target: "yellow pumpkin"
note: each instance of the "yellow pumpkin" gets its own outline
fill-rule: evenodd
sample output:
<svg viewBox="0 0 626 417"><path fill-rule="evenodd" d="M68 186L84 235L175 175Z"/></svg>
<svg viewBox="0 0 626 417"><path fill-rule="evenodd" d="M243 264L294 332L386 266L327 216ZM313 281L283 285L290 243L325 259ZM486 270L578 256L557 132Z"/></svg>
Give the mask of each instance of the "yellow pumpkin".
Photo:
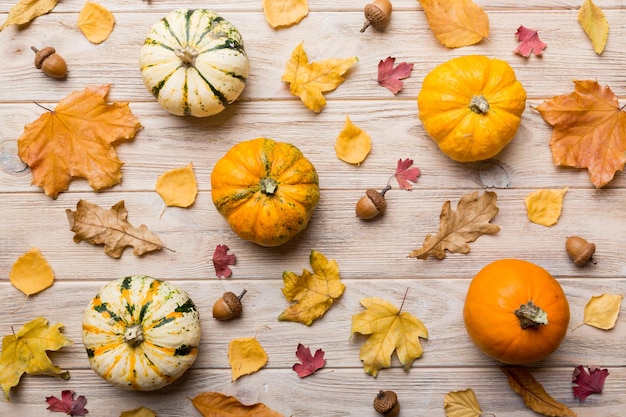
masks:
<svg viewBox="0 0 626 417"><path fill-rule="evenodd" d="M438 66L426 75L417 100L420 118L427 133L437 144L442 152L452 159L461 162L470 162L484 160L495 156L512 140L521 122L521 116L525 108L526 93L509 64L501 60L478 55L471 55L452 59Z"/></svg>
<svg viewBox="0 0 626 417"><path fill-rule="evenodd" d="M320 198L317 173L312 163L294 145L265 138L258 138L239 143L231 148L215 165L211 176L212 200L219 213L224 216L237 235L243 239L268 247L278 246L287 242L306 227Z"/></svg>

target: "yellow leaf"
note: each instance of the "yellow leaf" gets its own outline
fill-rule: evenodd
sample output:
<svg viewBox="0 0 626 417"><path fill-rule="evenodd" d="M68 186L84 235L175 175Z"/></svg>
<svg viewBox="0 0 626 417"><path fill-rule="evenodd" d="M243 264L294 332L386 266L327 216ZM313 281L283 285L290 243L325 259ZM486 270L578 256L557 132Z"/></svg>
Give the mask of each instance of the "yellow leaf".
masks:
<svg viewBox="0 0 626 417"><path fill-rule="evenodd" d="M346 121L343 129L337 138L335 146L336 156L343 161L352 164L360 164L367 156L371 149L371 138L367 133L352 123L348 115L346 115Z"/></svg>
<svg viewBox="0 0 626 417"><path fill-rule="evenodd" d="M88 1L87 1L79 14L78 21L78 27L80 30L89 41L95 44L101 43L107 39L112 32L115 24L115 19L112 13L102 5Z"/></svg>
<svg viewBox="0 0 626 417"><path fill-rule="evenodd" d="M425 12L430 27L438 41L447 48L456 48L475 44L489 36L489 22L488 17L484 10L471 0L418 0Z"/></svg>
<svg viewBox="0 0 626 417"><path fill-rule="evenodd" d="M69 372L62 370L53 364L47 355L45 351L56 351L73 343L58 330L63 326L60 322L51 327L45 318L37 317L12 334L2 338L2 349L0 357L0 382L6 399L10 401L10 389L18 384L21 377L24 373L32 375L45 375L54 376L64 379L69 379Z"/></svg>
<svg viewBox="0 0 626 417"><path fill-rule="evenodd" d="M19 0L9 11L7 19L0 28L0 32L10 25L21 25L31 21L37 17L49 13L57 4L59 0Z"/></svg>
<svg viewBox="0 0 626 417"><path fill-rule="evenodd" d="M32 248L18 259L13 265L9 275L11 284L28 296L37 293L46 289L52 285L54 280L54 274L48 262L37 248Z"/></svg>
<svg viewBox="0 0 626 417"><path fill-rule="evenodd" d="M472 389L470 388L462 391L453 391L446 394L444 398L444 410L447 417L479 417L483 414L476 397Z"/></svg>
<svg viewBox="0 0 626 417"><path fill-rule="evenodd" d="M156 191L162 198L167 206L188 207L194 203L198 192L196 180L193 169L193 165L191 162L187 167L174 169L166 172L159 177L156 184Z"/></svg>
<svg viewBox="0 0 626 417"><path fill-rule="evenodd" d="M556 224L561 214L564 196L568 188L558 190L553 190L543 189L535 191L527 195L525 199L525 203L527 210L529 220L534 223L546 226L552 226Z"/></svg>
<svg viewBox="0 0 626 417"><path fill-rule="evenodd" d="M578 20L581 26L591 41L593 49L598 55L602 53L606 44L608 36L609 28L608 22L604 13L601 8L597 7L591 0L585 0L579 9Z"/></svg>
<svg viewBox="0 0 626 417"><path fill-rule="evenodd" d="M263 0L263 7L266 19L272 28L284 27L288 27L298 23L305 17L307 16L309 10L307 0Z"/></svg>
<svg viewBox="0 0 626 417"><path fill-rule="evenodd" d="M145 407L140 407L138 408L133 410L125 411L120 414L120 417L157 417L157 414L153 411Z"/></svg>
<svg viewBox="0 0 626 417"><path fill-rule="evenodd" d="M365 372L375 377L380 369L391 367L391 355L395 351L400 361L404 366L404 370L408 372L414 360L422 356L423 351L419 338L428 338L428 330L419 319L407 312L403 312L390 302L379 297L363 298L360 303L367 309L352 316L352 333L359 333L365 335L370 335L360 350L360 358L363 362Z"/></svg>
<svg viewBox="0 0 626 417"><path fill-rule="evenodd" d="M252 416L257 417L283 417L283 415L269 408L264 403L257 403L249 405L244 405L236 398L232 396L227 396L217 392L202 392L191 400L195 408L205 417L248 417Z"/></svg>
<svg viewBox="0 0 626 417"><path fill-rule="evenodd" d="M358 57L353 57L345 59L328 59L309 63L308 58L303 48L303 41L293 51L291 57L287 63L285 72L281 78L282 81L290 83L290 90L291 94L300 98L307 108L317 113L321 112L326 103L323 93L336 89L344 80L343 75L352 65L358 61Z"/></svg>
<svg viewBox="0 0 626 417"><path fill-rule="evenodd" d="M591 326L606 330L612 329L615 325L621 309L621 303L623 296L620 294L603 294L598 296L593 296L586 305L584 311L584 323Z"/></svg>
<svg viewBox="0 0 626 417"><path fill-rule="evenodd" d="M284 287L282 291L288 301L296 302L281 312L278 319L283 321L299 322L310 326L314 321L322 317L339 297L344 293L345 286L340 280L339 268L336 261L327 259L322 253L313 250L310 254L310 262L313 272L304 269L301 276L291 272L284 271L283 276Z"/></svg>
<svg viewBox="0 0 626 417"><path fill-rule="evenodd" d="M268 358L265 351L255 337L249 338L241 338L232 340L229 345L228 355L232 373L232 381L236 381L239 377L257 372L266 365Z"/></svg>

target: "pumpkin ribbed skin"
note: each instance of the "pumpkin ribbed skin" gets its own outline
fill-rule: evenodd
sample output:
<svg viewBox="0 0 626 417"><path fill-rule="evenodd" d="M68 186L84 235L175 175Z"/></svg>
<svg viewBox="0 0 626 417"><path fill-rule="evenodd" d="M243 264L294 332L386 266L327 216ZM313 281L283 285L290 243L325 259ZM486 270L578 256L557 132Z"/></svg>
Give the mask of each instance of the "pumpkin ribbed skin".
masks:
<svg viewBox="0 0 626 417"><path fill-rule="evenodd" d="M231 148L216 164L211 175L212 199L219 213L225 217L233 230L243 239L268 247L278 246L287 242L306 227L320 198L317 173L311 162L294 145L265 138L258 138L240 143Z"/></svg>
<svg viewBox="0 0 626 417"><path fill-rule="evenodd" d="M249 70L249 62L245 52L242 38L235 26L212 11L204 9L179 9L171 12L152 26L141 49L139 62L142 76L145 86L157 99L161 106L174 115L204 117L214 115L224 110L227 105L235 101L243 91Z"/></svg>
<svg viewBox="0 0 626 417"><path fill-rule="evenodd" d="M495 156L512 140L521 122L521 115L525 108L526 93L520 82L516 80L514 70L504 61L477 55L471 55L452 59L438 66L426 75L417 100L420 118L427 133L438 145L441 151L452 159L461 162L468 162L484 160Z"/></svg>
<svg viewBox="0 0 626 417"><path fill-rule="evenodd" d="M92 369L107 381L121 388L148 391L158 389L175 381L193 364L197 356L200 337L199 314L193 302L183 290L169 283L146 276L136 275L115 280L105 285L90 303L84 312L82 324L82 338Z"/></svg>
<svg viewBox="0 0 626 417"><path fill-rule="evenodd" d="M545 358L557 349L565 336L570 318L569 304L559 283L542 267L526 261L515 259L501 259L488 264L473 278L467 293L463 312L465 325L469 336L476 346L486 354L502 362L509 364L529 364ZM523 328L520 320L515 312L523 305L527 305L529 301L543 310L546 314L547 323Z"/></svg>

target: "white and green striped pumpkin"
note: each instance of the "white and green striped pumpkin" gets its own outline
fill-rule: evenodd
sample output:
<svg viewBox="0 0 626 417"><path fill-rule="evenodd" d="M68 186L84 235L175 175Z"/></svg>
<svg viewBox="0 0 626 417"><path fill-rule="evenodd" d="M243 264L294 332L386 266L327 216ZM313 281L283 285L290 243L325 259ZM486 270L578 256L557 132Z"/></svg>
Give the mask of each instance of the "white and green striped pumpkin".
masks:
<svg viewBox="0 0 626 417"><path fill-rule="evenodd" d="M172 114L183 116L207 117L220 113L229 104L235 101L244 89L249 70L249 64L241 35L234 25L211 10L203 9L179 9L171 12L151 27L141 49L139 62L142 76L146 88L155 96L162 107Z"/></svg>
<svg viewBox="0 0 626 417"><path fill-rule="evenodd" d="M183 290L172 284L143 275L135 275L112 281L101 288L85 310L82 322L82 337L91 367L101 377L120 388L147 391L155 390L171 383L181 376L194 362L197 356L201 332L198 312L193 302Z"/></svg>

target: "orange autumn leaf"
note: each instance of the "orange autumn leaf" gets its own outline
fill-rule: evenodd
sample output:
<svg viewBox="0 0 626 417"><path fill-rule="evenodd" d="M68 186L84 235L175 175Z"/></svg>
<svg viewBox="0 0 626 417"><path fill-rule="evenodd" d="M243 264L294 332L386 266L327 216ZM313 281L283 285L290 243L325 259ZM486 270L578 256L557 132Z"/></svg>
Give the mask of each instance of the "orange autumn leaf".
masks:
<svg viewBox="0 0 626 417"><path fill-rule="evenodd" d="M90 86L81 92L74 92L59 102L55 109L46 112L35 121L25 126L24 132L18 140L18 153L21 160L29 166L33 175L33 184L42 187L45 193L53 198L57 197L60 192L67 190L73 177L85 177L92 189L99 190L113 186L121 181L121 168L123 164L118 158L112 145L117 141L132 139L142 126L130 110L128 103L107 103L106 98L111 85L102 86Z"/></svg>
<svg viewBox="0 0 626 417"><path fill-rule="evenodd" d="M247 405L243 404L236 398L232 396L228 396L217 392L202 392L194 397L191 401L195 408L205 417L243 417L247 416L264 417L283 417L283 415L271 409L262 403L258 403Z"/></svg>
<svg viewBox="0 0 626 417"><path fill-rule="evenodd" d="M489 22L488 17L484 10L471 0L419 0L420 3L426 14L427 21L437 40L446 47L451 48L455 48L472 45L477 43L489 36Z"/></svg>
<svg viewBox="0 0 626 417"><path fill-rule="evenodd" d="M193 164L191 163L185 167L173 169L166 172L159 176L155 188L156 192L161 196L167 206L184 207L189 207L194 203L198 192L197 183L193 169Z"/></svg>
<svg viewBox="0 0 626 417"><path fill-rule="evenodd" d="M357 165L364 161L371 149L371 138L368 133L352 123L348 115L346 115L346 120L343 128L336 140L335 146L336 156L341 160L348 163Z"/></svg>
<svg viewBox="0 0 626 417"><path fill-rule="evenodd" d="M309 11L307 0L263 0L263 8L266 20L272 28L287 27L291 26L300 22L303 18L307 16Z"/></svg>
<svg viewBox="0 0 626 417"><path fill-rule="evenodd" d="M611 181L618 170L623 170L626 160L626 113L618 102L617 98L608 86L601 86L595 80L574 80L575 92L557 96L546 101L536 108L546 122L554 127L550 142L554 165L588 169L591 181L596 188L601 188Z"/></svg>
<svg viewBox="0 0 626 417"><path fill-rule="evenodd" d="M80 30L90 42L97 44L101 43L107 39L112 32L115 24L115 20L113 15L110 11L100 4L87 1L79 14L78 21L78 27Z"/></svg>
<svg viewBox="0 0 626 417"><path fill-rule="evenodd" d="M18 259L13 265L9 275L11 284L27 296L38 293L51 286L54 281L54 273L48 262L37 248L33 248L18 258Z"/></svg>

